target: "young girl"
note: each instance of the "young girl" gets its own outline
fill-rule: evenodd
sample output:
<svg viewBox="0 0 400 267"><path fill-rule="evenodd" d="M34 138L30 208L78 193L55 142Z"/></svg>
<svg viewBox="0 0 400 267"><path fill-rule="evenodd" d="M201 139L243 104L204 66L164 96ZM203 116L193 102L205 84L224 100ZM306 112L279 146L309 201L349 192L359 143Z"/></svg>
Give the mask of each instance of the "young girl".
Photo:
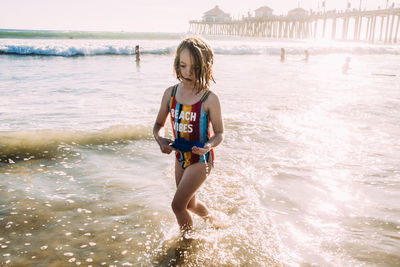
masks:
<svg viewBox="0 0 400 267"><path fill-rule="evenodd" d="M211 80L215 82L212 74L213 52L210 46L202 39L198 37L191 37L182 41L177 49L174 64L174 69L179 83L166 89L162 98L161 104L153 130L154 137L163 153L170 154L174 149L176 154L175 167L175 177L177 189L171 205L181 230L186 231L193 228L193 220L190 211L204 218L213 219L207 207L196 198L195 194L205 180L214 162L214 155L213 148L222 143L224 131L220 103L217 95L209 90ZM181 152L171 146L172 140L160 136L160 131L164 126L169 113L175 138L183 138L188 141L203 142L204 146L193 146L190 152ZM211 124L214 133L211 138Z"/></svg>

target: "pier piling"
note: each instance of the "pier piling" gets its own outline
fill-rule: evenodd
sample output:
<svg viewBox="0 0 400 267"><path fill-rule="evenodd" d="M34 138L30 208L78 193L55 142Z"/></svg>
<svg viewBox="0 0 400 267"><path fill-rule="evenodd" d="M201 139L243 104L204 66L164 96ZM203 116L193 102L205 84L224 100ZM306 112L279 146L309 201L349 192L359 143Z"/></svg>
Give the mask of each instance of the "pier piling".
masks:
<svg viewBox="0 0 400 267"><path fill-rule="evenodd" d="M246 17L240 20L235 20L220 22L198 21L189 21L189 31L196 34L211 35L247 36L280 39L324 39L327 37L333 40L367 41L373 43L377 41L387 43L399 43L400 12L400 8L388 8L388 9L364 11L357 10L342 12L331 11L323 13L317 13L313 12L309 15L287 16L278 16L272 15L262 18L250 17Z"/></svg>

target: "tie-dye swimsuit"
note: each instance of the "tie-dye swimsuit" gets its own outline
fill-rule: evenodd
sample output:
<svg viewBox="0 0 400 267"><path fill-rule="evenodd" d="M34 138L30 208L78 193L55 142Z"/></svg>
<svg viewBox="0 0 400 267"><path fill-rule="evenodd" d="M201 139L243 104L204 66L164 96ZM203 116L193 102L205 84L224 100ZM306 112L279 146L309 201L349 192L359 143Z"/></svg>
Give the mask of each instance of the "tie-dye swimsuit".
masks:
<svg viewBox="0 0 400 267"><path fill-rule="evenodd" d="M198 102L192 105L184 105L176 101L175 97L178 86L178 84L173 88L169 102L169 109L172 127L175 139L180 138L184 138L188 141L193 141L206 143L210 138L210 123L208 114L204 110L203 104L212 91L208 90L206 91ZM176 157L183 169L193 164L199 162L206 162L213 166L214 156L214 151L212 149L204 155L198 155L191 152L184 152L176 151Z"/></svg>

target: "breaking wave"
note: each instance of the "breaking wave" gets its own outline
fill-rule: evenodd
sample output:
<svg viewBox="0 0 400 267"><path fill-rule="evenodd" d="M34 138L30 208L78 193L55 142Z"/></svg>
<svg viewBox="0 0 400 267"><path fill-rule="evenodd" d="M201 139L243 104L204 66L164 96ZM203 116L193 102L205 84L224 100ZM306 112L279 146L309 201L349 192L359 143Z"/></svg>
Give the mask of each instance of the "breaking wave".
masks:
<svg viewBox="0 0 400 267"><path fill-rule="evenodd" d="M36 158L50 158L55 157L58 153L70 150L65 146L82 146L116 144L123 141L148 139L152 137L151 132L151 127L147 126L122 126L118 125L101 130L86 131L74 130L51 130L19 131L14 131L0 132L0 162L12 163L17 160L24 160Z"/></svg>
<svg viewBox="0 0 400 267"><path fill-rule="evenodd" d="M334 45L323 45L315 43L303 43L299 44L291 43L278 43L265 41L264 43L251 43L241 44L240 42L228 43L222 43L216 42L213 46L215 54L228 55L279 55L281 52L281 47L285 47L287 54L298 55L303 55L306 48L310 54L315 55L333 54L340 53L367 55L376 54L389 54L400 55L400 47L387 45L346 44ZM0 42L0 54L28 55L51 56L61 56L65 57L84 56L113 55L120 55L125 56L135 55L135 49L136 43L100 41L98 40L90 42L76 41L78 42L70 41L60 42L60 40L48 41L28 40L24 40L24 42L8 40L7 42ZM141 46L140 53L142 54L163 55L174 54L176 47L172 42L160 42L155 48L155 44Z"/></svg>

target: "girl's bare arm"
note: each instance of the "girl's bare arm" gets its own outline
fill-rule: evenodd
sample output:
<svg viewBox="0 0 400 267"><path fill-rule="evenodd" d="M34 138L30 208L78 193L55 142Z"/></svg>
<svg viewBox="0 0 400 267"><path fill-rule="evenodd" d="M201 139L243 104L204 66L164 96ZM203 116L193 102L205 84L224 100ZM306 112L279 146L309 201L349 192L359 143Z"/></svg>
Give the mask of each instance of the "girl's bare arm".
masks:
<svg viewBox="0 0 400 267"><path fill-rule="evenodd" d="M218 97L213 93L209 95L207 100L204 104L206 105L204 110L208 111L209 117L213 128L214 134L210 140L205 144L204 148L193 147L192 152L196 154L202 155L208 152L212 148L218 146L223 140L224 136L224 129L222 117L221 106Z"/></svg>
<svg viewBox="0 0 400 267"><path fill-rule="evenodd" d="M167 89L166 89L163 96L158 114L155 123L153 127L153 135L155 139L159 145L162 152L168 154L170 153L175 149L169 145L173 141L167 138L162 137L160 134L161 129L163 128L168 117L169 111L168 107L168 103L171 93L172 87L171 87Z"/></svg>

